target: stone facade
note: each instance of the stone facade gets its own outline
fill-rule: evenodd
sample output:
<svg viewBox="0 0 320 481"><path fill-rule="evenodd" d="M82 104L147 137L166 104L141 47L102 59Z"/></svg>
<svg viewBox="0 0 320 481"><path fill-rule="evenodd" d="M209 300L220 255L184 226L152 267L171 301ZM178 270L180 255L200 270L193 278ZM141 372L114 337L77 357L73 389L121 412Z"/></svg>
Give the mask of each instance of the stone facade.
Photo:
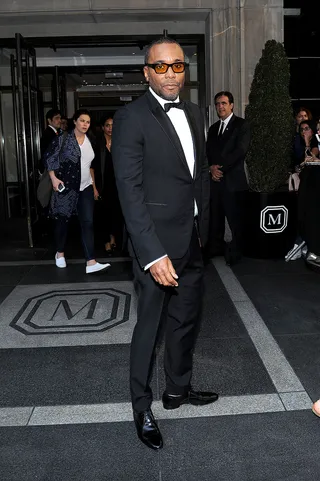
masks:
<svg viewBox="0 0 320 481"><path fill-rule="evenodd" d="M277 0L61 0L16 0L0 3L0 34L2 38L13 37L16 31L27 37L57 36L126 35L153 34L158 31L160 36L165 28L171 34L205 34L206 62L206 103L208 108L209 122L213 120L212 98L215 92L224 89L231 90L235 98L235 112L242 115L246 103L255 66L261 54L265 41L272 38L283 42L283 0Z"/></svg>

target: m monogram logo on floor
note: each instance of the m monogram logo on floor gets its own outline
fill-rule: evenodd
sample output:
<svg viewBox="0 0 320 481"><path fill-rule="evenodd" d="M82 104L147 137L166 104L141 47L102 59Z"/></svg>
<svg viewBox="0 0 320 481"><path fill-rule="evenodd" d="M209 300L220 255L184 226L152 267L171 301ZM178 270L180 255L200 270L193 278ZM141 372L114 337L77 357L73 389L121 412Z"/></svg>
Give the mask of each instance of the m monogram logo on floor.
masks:
<svg viewBox="0 0 320 481"><path fill-rule="evenodd" d="M32 297L27 299L22 308L10 324L10 326L27 335L40 333L45 334L65 332L70 333L79 332L104 331L112 327L128 320L128 314L130 306L130 295L115 289L91 289L79 290L78 289L65 291L57 290L50 291L43 295ZM118 309L121 303L120 298L122 301L123 307L118 317Z"/></svg>
<svg viewBox="0 0 320 481"><path fill-rule="evenodd" d="M92 344L98 344L129 343L136 319L135 308L133 300L133 288L131 282L116 282L114 283L102 283L54 285L32 286L17 286L2 305L1 322L2 330L6 331L9 336L2 336L3 342L13 347L32 347L34 343L38 346L57 345L76 345L85 343ZM45 338L50 338L49 342Z"/></svg>

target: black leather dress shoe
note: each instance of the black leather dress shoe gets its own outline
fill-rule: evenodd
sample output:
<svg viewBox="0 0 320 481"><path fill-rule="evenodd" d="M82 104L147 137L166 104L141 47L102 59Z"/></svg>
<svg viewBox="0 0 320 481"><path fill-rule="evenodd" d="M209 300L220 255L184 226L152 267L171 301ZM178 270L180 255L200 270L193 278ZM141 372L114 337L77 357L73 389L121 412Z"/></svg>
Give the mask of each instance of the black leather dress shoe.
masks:
<svg viewBox="0 0 320 481"><path fill-rule="evenodd" d="M143 443L147 446L152 449L157 450L163 447L163 442L161 434L153 415L151 409L141 412L133 411L135 425L136 427L138 436Z"/></svg>
<svg viewBox="0 0 320 481"><path fill-rule="evenodd" d="M162 399L164 409L168 409L167 410L179 408L183 404L190 404L200 406L208 404L215 402L219 398L218 394L211 392L206 392L196 391L190 390L189 392L183 395L174 395L170 394L165 391L163 394Z"/></svg>
<svg viewBox="0 0 320 481"><path fill-rule="evenodd" d="M237 264L241 261L241 256L240 256L236 258L235 257L231 258L227 258L225 259L226 261L226 265L230 267L231 267Z"/></svg>
<svg viewBox="0 0 320 481"><path fill-rule="evenodd" d="M226 265L231 266L232 266L238 263L241 259L242 258L242 254L239 249L231 245L231 243L229 243L226 248L224 256L225 257Z"/></svg>

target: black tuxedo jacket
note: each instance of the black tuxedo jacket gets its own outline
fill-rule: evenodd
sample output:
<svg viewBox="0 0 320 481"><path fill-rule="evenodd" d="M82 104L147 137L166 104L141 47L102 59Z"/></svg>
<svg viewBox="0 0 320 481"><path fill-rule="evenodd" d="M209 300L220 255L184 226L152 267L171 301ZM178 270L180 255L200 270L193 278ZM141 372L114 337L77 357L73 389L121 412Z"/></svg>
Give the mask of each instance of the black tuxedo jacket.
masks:
<svg viewBox="0 0 320 481"><path fill-rule="evenodd" d="M250 132L249 123L244 119L233 115L228 123L222 136L218 138L218 133L220 125L220 120L213 124L210 128L208 132L206 148L208 161L209 165L221 165L224 176L221 182L228 191L239 191L248 189L247 179L244 168L244 161L250 142Z"/></svg>
<svg viewBox="0 0 320 481"><path fill-rule="evenodd" d="M57 135L52 128L48 126L44 131L42 136L40 140L41 158L43 158L44 154L49 146L50 146L52 142L56 137Z"/></svg>
<svg viewBox="0 0 320 481"><path fill-rule="evenodd" d="M173 259L179 259L185 255L190 244L194 221L194 199L197 203L200 236L202 245L206 243L209 219L209 183L208 168L205 156L205 145L203 121L199 106L187 101L185 111L192 133L195 155L195 167L193 177L190 173L180 140L169 118L153 95L149 91L135 101L118 110L114 119L112 141L112 154L119 197L126 225L135 255L142 267L166 254Z"/></svg>

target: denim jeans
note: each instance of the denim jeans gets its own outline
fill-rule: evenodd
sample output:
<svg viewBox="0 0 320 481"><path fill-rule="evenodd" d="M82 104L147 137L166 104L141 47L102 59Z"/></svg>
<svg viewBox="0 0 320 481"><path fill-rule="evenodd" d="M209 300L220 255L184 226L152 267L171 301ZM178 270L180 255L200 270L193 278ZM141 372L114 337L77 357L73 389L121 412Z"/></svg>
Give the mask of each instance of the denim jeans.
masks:
<svg viewBox="0 0 320 481"><path fill-rule="evenodd" d="M95 259L94 250L94 242L93 219L94 201L93 188L92 185L81 191L80 190L77 206L78 217L81 229L81 237L86 261ZM57 252L64 252L68 229L68 220L61 217L56 220L55 227L55 239Z"/></svg>

